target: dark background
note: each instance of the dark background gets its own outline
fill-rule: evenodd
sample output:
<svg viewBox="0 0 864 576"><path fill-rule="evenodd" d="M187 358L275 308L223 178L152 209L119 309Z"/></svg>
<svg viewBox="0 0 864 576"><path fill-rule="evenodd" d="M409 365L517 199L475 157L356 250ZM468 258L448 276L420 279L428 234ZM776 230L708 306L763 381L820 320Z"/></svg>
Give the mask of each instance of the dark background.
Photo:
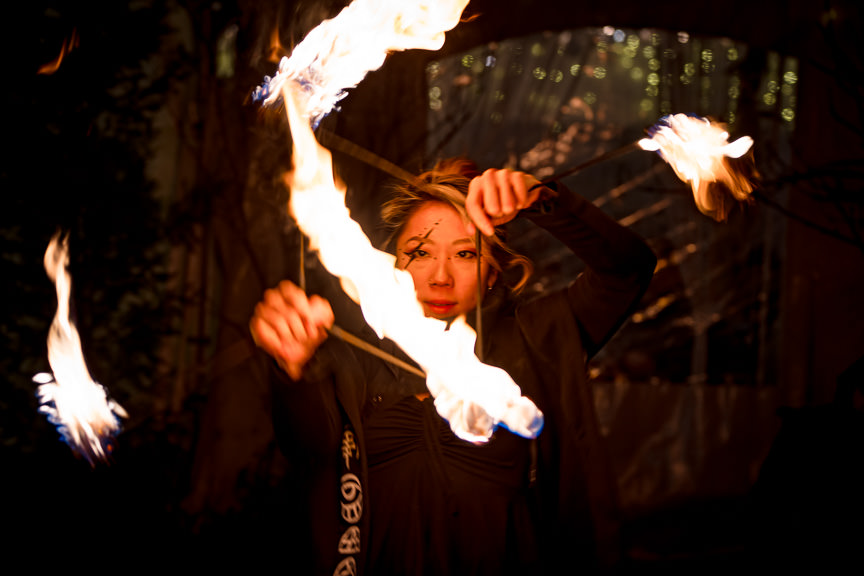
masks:
<svg viewBox="0 0 864 576"><path fill-rule="evenodd" d="M4 153L0 157L0 266L4 312L0 332L0 457L4 548L26 559L84 564L91 553L139 564L180 558L211 567L233 558L265 567L276 559L290 568L291 500L300 497L280 490L285 475L298 474L275 448L270 427L265 362L255 353L245 325L263 289L298 273L298 233L283 209L288 196L280 181L291 157L283 120L250 102L249 93L309 29L341 8L340 2L154 1L38 2L8 6L3 42ZM839 375L864 353L864 273L861 232L864 97L860 6L851 0L816 2L638 2L594 3L477 0L465 12L479 17L455 28L441 51L397 53L362 83L320 127L342 138L331 145L355 215L373 237L384 172L358 159L343 143L349 141L411 171L427 166L436 155L427 143L427 63L509 38L604 26L659 30L730 39L748 46L757 77L772 53L798 61L795 130L783 134L783 165L755 156L766 181L753 208L730 219L732 236L771 213L777 234L771 258L761 255L752 263L771 278L767 292L723 275L739 302L769 301L770 329L765 341L752 341L754 318L712 324L714 357L703 371L665 374L639 368L628 349L660 354L636 328L626 326L593 373L598 415L618 482L618 546L609 563L621 572L740 568L758 559L789 560L805 549L827 561L855 548L861 509L861 413L834 403ZM57 229L69 231L74 313L90 371L130 413L110 464L91 465L75 457L38 410L32 375L49 369L44 343L57 301L42 267L42 254ZM743 85L742 109L758 127L757 87ZM306 263L311 284L325 292L333 289L312 260ZM689 350L701 339L689 331L673 333L673 342ZM76 551L70 556L35 553L47 543ZM551 247L542 270L573 272L556 261ZM39 69L56 59L64 43L72 48L54 70ZM643 302L646 310L666 287L656 285ZM639 231L654 241L663 236L642 223ZM689 319L699 310L676 310L674 319ZM340 324L362 331L348 311ZM756 483L773 443L769 472Z"/></svg>

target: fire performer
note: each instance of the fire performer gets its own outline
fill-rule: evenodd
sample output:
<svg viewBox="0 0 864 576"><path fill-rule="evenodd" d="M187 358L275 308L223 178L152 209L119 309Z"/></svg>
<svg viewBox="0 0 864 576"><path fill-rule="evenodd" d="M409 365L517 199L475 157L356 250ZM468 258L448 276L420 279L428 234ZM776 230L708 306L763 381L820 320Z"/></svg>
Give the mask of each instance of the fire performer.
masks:
<svg viewBox="0 0 864 576"><path fill-rule="evenodd" d="M297 547L308 555L305 574L550 574L564 566L589 569L594 543L589 487L598 448L585 365L630 315L652 277L656 258L641 238L559 183L542 186L529 174L504 169L479 172L467 161L442 161L415 183L400 184L381 215L392 231L389 249L395 252L397 267L409 271L425 315L449 321L463 314L472 322L474 306L482 306L478 357L507 371L544 414L544 428L536 439L525 438L499 426L488 442L475 444L458 438L436 410L422 377L327 336L335 320L329 302L286 281L265 292L249 324L255 343L275 360L272 382L275 427L281 449L301 472L308 517L285 519L300 525L310 541ZM524 217L553 234L587 265L583 273L566 289L522 302L516 295L530 275L530 261L507 248L501 227L515 217ZM505 285L504 271L515 266L523 272L514 286ZM380 346L410 363L410 359L385 339ZM475 242L477 228L484 236L480 247Z"/></svg>

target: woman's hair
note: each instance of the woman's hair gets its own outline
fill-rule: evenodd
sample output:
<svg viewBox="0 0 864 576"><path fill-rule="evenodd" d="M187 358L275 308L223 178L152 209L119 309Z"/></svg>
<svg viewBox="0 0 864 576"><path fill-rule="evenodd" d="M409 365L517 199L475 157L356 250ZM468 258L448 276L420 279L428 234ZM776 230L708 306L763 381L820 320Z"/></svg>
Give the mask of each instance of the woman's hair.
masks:
<svg viewBox="0 0 864 576"><path fill-rule="evenodd" d="M395 242L409 218L423 205L428 202L441 202L454 208L466 224L469 220L465 206L470 181L480 173L475 164L469 160L462 158L452 158L438 161L432 169L419 175L415 182L399 182L392 186L394 194L382 207L381 217L388 232L385 248L389 250L395 250ZM504 229L498 227L493 237L483 237L482 256L487 258L491 267L496 270L502 279L504 270L518 267L522 270L520 278L510 289L516 294L526 285L534 267L528 258L517 253L506 245Z"/></svg>

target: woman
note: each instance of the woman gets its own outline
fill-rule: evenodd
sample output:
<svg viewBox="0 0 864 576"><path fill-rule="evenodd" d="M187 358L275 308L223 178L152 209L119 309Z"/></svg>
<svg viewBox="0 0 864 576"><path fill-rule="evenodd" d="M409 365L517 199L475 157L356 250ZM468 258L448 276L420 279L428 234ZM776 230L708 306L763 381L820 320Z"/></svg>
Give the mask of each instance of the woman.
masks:
<svg viewBox="0 0 864 576"><path fill-rule="evenodd" d="M508 170L488 170L479 175L465 161L449 161L420 176L421 185L402 185L383 211L399 267L410 272L425 314L445 321L464 314L472 323L481 285L483 362L502 367L545 414L545 427L536 442L498 428L490 441L479 446L458 439L437 412L421 378L326 335L334 320L329 303L286 282L266 292L249 325L255 341L282 368L274 379L274 422L282 450L305 475L309 506L308 533L315 547L314 572L322 574L544 574L563 565L584 564L593 542L586 465L592 457L593 422L587 394L586 363L625 320L647 286L654 269L655 257L640 238L612 221L593 205L569 191L543 187L530 175ZM568 289L528 302L518 302L504 283L504 270L515 265L524 269L514 288L524 286L531 264L508 249L495 229L518 215L527 217L565 243L586 265L586 270ZM474 242L476 228L485 236L479 252ZM388 341L380 346L398 356L400 351Z"/></svg>

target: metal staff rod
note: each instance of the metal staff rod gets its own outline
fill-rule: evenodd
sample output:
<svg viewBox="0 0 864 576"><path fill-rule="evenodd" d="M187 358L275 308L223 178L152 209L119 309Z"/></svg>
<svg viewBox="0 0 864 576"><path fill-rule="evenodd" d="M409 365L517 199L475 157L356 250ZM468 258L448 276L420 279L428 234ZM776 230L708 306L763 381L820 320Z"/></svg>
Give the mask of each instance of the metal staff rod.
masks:
<svg viewBox="0 0 864 576"><path fill-rule="evenodd" d="M583 163L556 174L532 186L530 190L533 190L539 187L544 186L568 176L572 175L593 166L625 155L636 150L641 150L638 141L634 141L618 148L594 157Z"/></svg>

